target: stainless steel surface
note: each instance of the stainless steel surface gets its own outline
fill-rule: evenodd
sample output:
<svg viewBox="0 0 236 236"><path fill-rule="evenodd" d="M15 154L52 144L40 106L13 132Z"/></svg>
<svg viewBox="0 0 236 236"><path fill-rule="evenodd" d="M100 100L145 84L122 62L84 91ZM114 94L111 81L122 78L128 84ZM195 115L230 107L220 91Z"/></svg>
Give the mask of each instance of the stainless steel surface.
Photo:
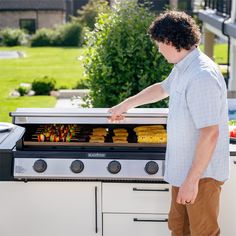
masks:
<svg viewBox="0 0 236 236"><path fill-rule="evenodd" d="M107 108L85 108L81 109L77 108L69 109L62 109L64 110L54 108L50 109L40 108L35 109L31 108L20 108L15 111L10 113L13 118L13 123L18 124L45 124L43 123L52 124L58 123L63 124L106 124L110 123L109 119L110 115ZM168 109L159 109L151 108L153 109L145 108L137 108L133 109L130 109L125 115L126 118L118 123L125 124L158 124L156 123L166 124L167 120Z"/></svg>
<svg viewBox="0 0 236 236"><path fill-rule="evenodd" d="M155 160L154 162L158 164L159 168L158 172L155 174L148 174L145 170L145 165L149 162L154 160L117 160L121 166L121 170L117 174L113 174L108 171L108 166L110 162L115 160L105 159L83 159L79 160L84 163L84 169L80 173L76 173L72 172L71 167L72 162L80 159L51 159L43 158L39 160L42 160L47 163L47 167L45 171L41 173L35 171L33 167L35 163L39 159L31 158L15 158L14 163L14 174L15 178L20 179L98 179L135 180L145 179L148 180L154 180L163 179L164 169L164 160Z"/></svg>
<svg viewBox="0 0 236 236"><path fill-rule="evenodd" d="M11 131L3 131L5 132L0 132L0 144L3 143L10 134Z"/></svg>
<svg viewBox="0 0 236 236"><path fill-rule="evenodd" d="M147 144L134 142L134 143L119 144L106 142L102 143L76 142L37 142L28 139L26 134L19 144L23 144L14 152L14 172L13 174L15 179L71 179L82 180L86 179L97 180L110 180L115 181L119 180L158 181L163 180L164 170L164 158L165 144ZM97 127L101 124L105 127L124 127L131 128L141 124L147 125L154 124L166 124L168 109L154 109L150 108L144 109L140 108L132 109L125 114L125 120L118 123L110 123L109 119L110 115L108 109L102 108L72 109L58 110L60 109L27 109L23 108L11 113L14 123L25 126L26 133L41 124L79 124L87 126ZM72 166L73 161L78 161Z"/></svg>
<svg viewBox="0 0 236 236"><path fill-rule="evenodd" d="M16 141L22 137L24 133L25 129L22 127L14 125L12 129L8 130L9 131L0 132L0 150L11 150L15 147Z"/></svg>

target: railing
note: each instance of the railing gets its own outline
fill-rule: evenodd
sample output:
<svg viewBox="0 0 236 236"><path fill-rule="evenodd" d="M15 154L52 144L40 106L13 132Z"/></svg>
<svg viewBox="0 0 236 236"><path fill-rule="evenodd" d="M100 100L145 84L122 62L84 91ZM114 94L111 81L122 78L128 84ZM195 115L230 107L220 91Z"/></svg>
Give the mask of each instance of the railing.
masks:
<svg viewBox="0 0 236 236"><path fill-rule="evenodd" d="M231 10L232 0L205 0L205 9L211 9L216 10L216 14L224 17L227 17L231 15Z"/></svg>

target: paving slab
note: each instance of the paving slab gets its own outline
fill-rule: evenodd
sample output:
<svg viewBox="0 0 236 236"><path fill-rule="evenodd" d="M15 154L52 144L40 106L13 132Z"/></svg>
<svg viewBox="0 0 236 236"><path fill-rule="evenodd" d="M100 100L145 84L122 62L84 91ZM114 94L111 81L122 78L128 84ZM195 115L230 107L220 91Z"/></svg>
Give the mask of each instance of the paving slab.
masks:
<svg viewBox="0 0 236 236"><path fill-rule="evenodd" d="M22 57L22 53L17 51L0 51L0 59L13 59L17 58Z"/></svg>

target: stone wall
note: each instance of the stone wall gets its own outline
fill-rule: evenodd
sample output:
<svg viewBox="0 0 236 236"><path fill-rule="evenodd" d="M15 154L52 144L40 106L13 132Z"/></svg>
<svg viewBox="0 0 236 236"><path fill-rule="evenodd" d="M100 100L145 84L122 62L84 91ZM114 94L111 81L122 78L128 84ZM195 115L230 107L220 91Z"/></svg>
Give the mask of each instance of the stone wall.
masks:
<svg viewBox="0 0 236 236"><path fill-rule="evenodd" d="M39 11L38 14L38 28L51 28L55 26L56 25L60 25L65 23L66 21L66 16L65 12L61 11Z"/></svg>

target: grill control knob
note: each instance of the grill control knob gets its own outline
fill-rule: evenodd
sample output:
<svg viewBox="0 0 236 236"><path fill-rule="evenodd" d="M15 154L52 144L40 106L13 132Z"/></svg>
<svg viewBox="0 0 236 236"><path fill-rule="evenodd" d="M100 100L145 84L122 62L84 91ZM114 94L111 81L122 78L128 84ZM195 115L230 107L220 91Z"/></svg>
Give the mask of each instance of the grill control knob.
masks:
<svg viewBox="0 0 236 236"><path fill-rule="evenodd" d="M40 159L36 161L35 160L33 167L33 168L36 172L40 173L44 172L47 168L47 164L44 160Z"/></svg>
<svg viewBox="0 0 236 236"><path fill-rule="evenodd" d="M145 166L145 170L148 174L152 175L157 173L159 169L159 168L158 164L154 161L150 161L148 162L147 162Z"/></svg>
<svg viewBox="0 0 236 236"><path fill-rule="evenodd" d="M83 171L84 167L84 165L82 161L78 160L74 160L71 164L70 168L73 173L79 173Z"/></svg>
<svg viewBox="0 0 236 236"><path fill-rule="evenodd" d="M119 173L121 169L121 164L117 161L111 161L108 165L108 167L107 168L110 173L115 174Z"/></svg>

